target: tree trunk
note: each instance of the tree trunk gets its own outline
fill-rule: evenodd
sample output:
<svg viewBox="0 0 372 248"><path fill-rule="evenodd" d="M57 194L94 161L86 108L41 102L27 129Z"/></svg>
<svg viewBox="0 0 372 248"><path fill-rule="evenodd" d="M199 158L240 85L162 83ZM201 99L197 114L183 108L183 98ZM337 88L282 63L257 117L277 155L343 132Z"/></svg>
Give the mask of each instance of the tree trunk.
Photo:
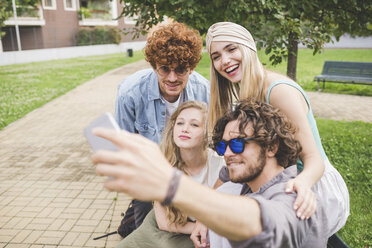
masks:
<svg viewBox="0 0 372 248"><path fill-rule="evenodd" d="M298 37L297 33L291 32L289 33L288 42L289 43L288 50L288 55L287 72L287 76L291 78L292 80L296 81L296 73L297 65L298 45Z"/></svg>

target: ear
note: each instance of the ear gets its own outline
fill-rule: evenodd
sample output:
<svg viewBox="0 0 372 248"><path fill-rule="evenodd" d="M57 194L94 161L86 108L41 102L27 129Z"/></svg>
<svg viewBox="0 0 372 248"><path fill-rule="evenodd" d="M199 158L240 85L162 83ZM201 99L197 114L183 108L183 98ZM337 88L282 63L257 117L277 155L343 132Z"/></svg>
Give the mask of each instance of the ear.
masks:
<svg viewBox="0 0 372 248"><path fill-rule="evenodd" d="M270 157L275 157L276 154L278 150L279 145L277 141L275 144L274 144L269 147L268 146L267 152L267 156Z"/></svg>

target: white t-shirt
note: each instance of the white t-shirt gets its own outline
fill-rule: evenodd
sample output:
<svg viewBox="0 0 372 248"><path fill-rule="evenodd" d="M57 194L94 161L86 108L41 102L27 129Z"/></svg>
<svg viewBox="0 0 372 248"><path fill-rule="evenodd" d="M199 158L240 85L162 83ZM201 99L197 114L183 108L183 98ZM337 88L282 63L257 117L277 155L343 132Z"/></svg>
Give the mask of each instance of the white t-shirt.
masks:
<svg viewBox="0 0 372 248"><path fill-rule="evenodd" d="M190 176L193 180L199 183L210 187L213 188L214 185L219 177L219 173L221 168L226 165L225 161L223 156L218 156L216 152L209 148L208 149L208 156L206 166L202 169L200 173L196 175Z"/></svg>
<svg viewBox="0 0 372 248"><path fill-rule="evenodd" d="M174 103L169 102L162 97L163 101L164 100L166 107L166 122L170 119L171 115L175 112L179 105L183 103L183 93L182 91L177 100L178 101L172 102Z"/></svg>

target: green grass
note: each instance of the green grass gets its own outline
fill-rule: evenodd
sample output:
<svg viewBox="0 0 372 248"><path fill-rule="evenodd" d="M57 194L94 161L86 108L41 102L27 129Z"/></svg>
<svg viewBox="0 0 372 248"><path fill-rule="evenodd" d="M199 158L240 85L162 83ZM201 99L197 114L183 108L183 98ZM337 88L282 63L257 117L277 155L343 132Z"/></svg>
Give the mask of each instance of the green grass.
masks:
<svg viewBox="0 0 372 248"><path fill-rule="evenodd" d="M334 121L332 120L318 119L317 123L324 148L331 162L344 178L348 188L350 196L350 206L351 212L345 227L341 229L338 233L343 240L351 247L358 247L365 248L372 247L372 213L371 209L372 203L372 127L372 123Z"/></svg>
<svg viewBox="0 0 372 248"><path fill-rule="evenodd" d="M312 51L309 49L299 49L297 68L297 82L307 91L317 91L317 83L313 79L315 75L320 75L325 61L327 60L342 61L349 61L372 62L372 49L324 49L321 54L312 55ZM326 83L323 92L369 96L372 96L372 87L369 85L357 85L334 83ZM269 61L269 56L265 54L263 50L260 50L258 54L261 62L265 65L265 68L279 72L286 75L286 62L276 66L272 66ZM204 76L209 79L209 67L210 63L208 54L204 52L203 57L196 70Z"/></svg>
<svg viewBox="0 0 372 248"><path fill-rule="evenodd" d="M144 58L142 51L135 51L133 57L128 57L125 53L67 59L5 66L0 66L0 130L12 122L24 116L28 113L81 84L90 80L110 70Z"/></svg>

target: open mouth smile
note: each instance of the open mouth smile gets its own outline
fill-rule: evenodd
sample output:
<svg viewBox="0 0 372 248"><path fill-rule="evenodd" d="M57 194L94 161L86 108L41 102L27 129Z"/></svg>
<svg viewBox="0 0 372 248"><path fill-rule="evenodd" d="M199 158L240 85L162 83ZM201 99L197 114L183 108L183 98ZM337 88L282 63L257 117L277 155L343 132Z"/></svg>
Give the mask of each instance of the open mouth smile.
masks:
<svg viewBox="0 0 372 248"><path fill-rule="evenodd" d="M234 65L232 66L231 66L225 69L225 72L228 74L230 74L236 70L239 66L240 65Z"/></svg>

